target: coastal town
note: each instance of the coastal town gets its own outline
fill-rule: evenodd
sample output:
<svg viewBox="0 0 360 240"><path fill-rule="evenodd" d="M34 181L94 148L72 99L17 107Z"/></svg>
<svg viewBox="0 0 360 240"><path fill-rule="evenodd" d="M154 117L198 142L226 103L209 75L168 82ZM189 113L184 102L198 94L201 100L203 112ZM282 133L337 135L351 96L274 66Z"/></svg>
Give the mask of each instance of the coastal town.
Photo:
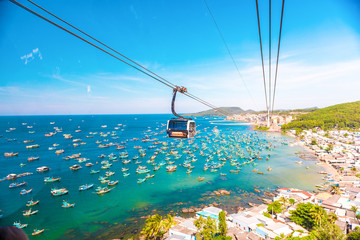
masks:
<svg viewBox="0 0 360 240"><path fill-rule="evenodd" d="M264 204L256 205L250 202L248 208L239 207L236 213L226 214L226 224L227 228L226 235L229 239L313 239L328 239L333 235L333 239L359 239L360 217L360 131L339 130L335 129L327 131L316 129L305 130L299 133L292 129L286 133L298 140L293 144L298 144L317 157L317 164L324 169L318 173L323 175L323 183L316 185L317 190L312 192L291 188L278 188L275 194L264 200ZM191 218L175 217L175 224L169 229L164 238L169 240L186 239L204 239L205 227L198 224L199 219L213 219L220 227L219 214L224 210L219 206L212 205L196 211ZM252 122L254 124L264 123L266 119L266 114L245 114L233 117L232 120ZM297 216L301 208L304 212L301 214L306 215L305 208L308 208L308 214L315 219L315 223L312 227L306 224ZM275 116L272 123L280 125L292 120L292 116ZM218 190L215 194L232 194L225 190ZM325 225L325 218L331 219ZM306 238L314 235L316 238ZM300 160L297 164L303 164ZM318 231L310 231L314 228ZM228 239L224 237L219 239Z"/></svg>

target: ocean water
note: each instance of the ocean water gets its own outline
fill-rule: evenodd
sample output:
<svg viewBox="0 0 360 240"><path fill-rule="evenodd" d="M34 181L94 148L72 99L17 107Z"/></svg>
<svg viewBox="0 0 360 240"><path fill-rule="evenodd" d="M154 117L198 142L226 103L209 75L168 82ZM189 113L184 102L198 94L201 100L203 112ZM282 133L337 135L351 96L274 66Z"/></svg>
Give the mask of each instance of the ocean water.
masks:
<svg viewBox="0 0 360 240"><path fill-rule="evenodd" d="M0 117L0 179L11 173L30 172L34 174L11 181L6 179L0 182L0 208L4 216L0 221L0 225L11 225L16 220L30 225L23 230L30 236L33 229L45 229L44 233L29 239L97 239L126 238L139 232L145 220L144 216L159 213L164 215L170 212L181 215L190 216L180 212L183 207L201 207L215 202L228 211L235 211L238 206L248 206L248 202L260 203L265 191L273 191L277 186L298 188L311 191L322 180L314 161L305 161L300 165L295 163L300 160L296 154L305 151L300 146L291 146L294 139L278 133L265 133L252 131L250 126L226 121L220 118L196 118L198 136L190 141L167 138L165 134L166 122L172 115L86 115L82 116L34 116ZM108 179L120 181L112 191L102 196L97 195L94 189L98 186L106 186L98 180L99 176L105 176L105 172L110 170L116 173ZM146 150L146 156L138 159L142 164L135 164L135 160L124 165L121 158L114 161L97 157L102 154L108 155L114 153L117 157L122 152L127 152L130 160L140 153L134 146L139 146ZM156 155L154 163L166 162L165 158L169 157L179 168L173 173L166 172L165 165L155 172L152 164L147 162L157 149L169 147ZM79 153L95 166L88 167L81 163L82 169L72 172L68 167L79 163L73 159L67 160L64 157ZM140 184L136 183L139 178L144 178L146 174L136 174L137 165L147 166L155 176ZM41 201L31 209L40 211L36 214L26 218L21 213L29 208L24 205L31 199ZM57 197L52 196L50 192L53 187L64 187L69 190L69 194ZM204 164L226 162L217 172L204 171ZM125 150L117 150L115 145L105 148L100 148L96 141L106 144L112 143L126 146ZM211 192L219 189L226 189L232 192L230 196L214 196ZM194 158L198 160L190 163L194 167L192 173L187 174L183 162ZM239 174L229 173L236 166L230 166L230 161L237 159L241 166ZM27 181L26 187L9 189L9 183ZM62 177L60 182L44 183L44 176ZM109 170L100 169L102 160L109 160L112 164ZM79 185L94 183L94 188L79 192ZM76 204L74 208L65 209L61 207L63 200ZM64 149L64 153L57 155L54 150L48 150L54 144L59 144L55 149ZM42 173L36 172L36 167L47 166L52 170ZM54 132L54 126L63 131L49 137L44 136L50 132ZM4 157L4 152L19 152L17 157ZM28 195L19 195L22 188L34 190ZM123 178L122 167L129 168L130 176ZM181 157L176 160L174 155L169 153L171 149L176 150ZM39 144L39 148L26 150L26 145ZM80 139L85 145L74 146L74 139ZM32 156L41 158L28 163L27 158ZM90 174L91 169L100 170L100 174ZM65 139L63 134L72 134L72 139ZM204 181L198 182L197 177L205 177ZM33 143L22 143L26 140L33 140ZM246 164L252 156L255 160ZM255 169L265 174L256 174ZM255 188L260 190L260 193L254 192ZM273 171L266 171L269 166ZM254 155L262 157L261 161ZM27 164L21 168L20 163ZM152 141L141 141L148 138ZM226 161L219 160L228 157Z"/></svg>

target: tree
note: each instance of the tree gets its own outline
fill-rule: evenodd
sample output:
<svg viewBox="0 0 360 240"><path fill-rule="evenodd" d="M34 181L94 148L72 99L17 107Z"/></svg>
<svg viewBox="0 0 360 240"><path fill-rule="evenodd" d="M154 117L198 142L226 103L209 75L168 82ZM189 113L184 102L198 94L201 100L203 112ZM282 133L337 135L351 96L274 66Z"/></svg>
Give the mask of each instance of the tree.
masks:
<svg viewBox="0 0 360 240"><path fill-rule="evenodd" d="M225 237L227 233L228 228L227 230L226 216L224 211L221 211L219 214L218 218L219 220L219 229L220 235Z"/></svg>
<svg viewBox="0 0 360 240"><path fill-rule="evenodd" d="M273 203L269 204L268 205L267 211L272 214L275 213L281 213L282 211L282 204L278 201L274 201Z"/></svg>
<svg viewBox="0 0 360 240"><path fill-rule="evenodd" d="M341 190L340 190L339 186L334 185L330 185L331 189L330 191L334 194L336 194L340 195L341 194Z"/></svg>
<svg viewBox="0 0 360 240"><path fill-rule="evenodd" d="M356 215L356 213L358 209L359 208L353 205L351 205L351 209L350 210L354 212Z"/></svg>
<svg viewBox="0 0 360 240"><path fill-rule="evenodd" d="M297 205L297 209L295 210L290 211L291 216L290 217L291 220L296 223L309 230L311 230L316 224L315 220L313 218L313 214L312 216L311 209L312 209L314 205L310 203L301 203Z"/></svg>
<svg viewBox="0 0 360 240"><path fill-rule="evenodd" d="M329 213L328 214L328 219L330 223L335 223L335 222L338 218L336 214L332 212L331 212Z"/></svg>
<svg viewBox="0 0 360 240"><path fill-rule="evenodd" d="M284 208L286 208L288 203L288 198L287 198L283 196L281 197L280 197L278 201L281 203Z"/></svg>
<svg viewBox="0 0 360 240"><path fill-rule="evenodd" d="M201 215L197 220L194 221L194 224L199 232L200 232L200 237L201 237L205 240L212 240L215 236L217 232L217 226L215 220L209 217L208 216L205 220Z"/></svg>
<svg viewBox="0 0 360 240"><path fill-rule="evenodd" d="M347 234L347 240L359 240L360 238L360 232L359 230L355 230L357 231L354 231L350 233Z"/></svg>
<svg viewBox="0 0 360 240"><path fill-rule="evenodd" d="M176 222L174 220L174 216L170 214L168 214L166 219L163 219L162 224L161 224L164 231L165 232L167 232L172 226L176 224Z"/></svg>
<svg viewBox="0 0 360 240"><path fill-rule="evenodd" d="M329 220L328 219L327 215L325 211L321 206L317 205L313 205L311 209L310 208L310 213L315 222L316 222L317 226L320 226L321 228L322 222Z"/></svg>
<svg viewBox="0 0 360 240"><path fill-rule="evenodd" d="M295 203L295 200L293 199L289 199L289 203L292 205L296 204Z"/></svg>
<svg viewBox="0 0 360 240"><path fill-rule="evenodd" d="M311 145L317 145L316 139L312 139L311 141Z"/></svg>
<svg viewBox="0 0 360 240"><path fill-rule="evenodd" d="M321 240L345 240L345 236L339 227L339 226L336 225L329 222L327 222L321 227L319 226L314 229L311 233L312 236L316 238L314 239Z"/></svg>
<svg viewBox="0 0 360 240"><path fill-rule="evenodd" d="M151 239L157 237L162 227L162 217L158 214L152 216L148 219L147 219L144 227L141 233L147 239Z"/></svg>

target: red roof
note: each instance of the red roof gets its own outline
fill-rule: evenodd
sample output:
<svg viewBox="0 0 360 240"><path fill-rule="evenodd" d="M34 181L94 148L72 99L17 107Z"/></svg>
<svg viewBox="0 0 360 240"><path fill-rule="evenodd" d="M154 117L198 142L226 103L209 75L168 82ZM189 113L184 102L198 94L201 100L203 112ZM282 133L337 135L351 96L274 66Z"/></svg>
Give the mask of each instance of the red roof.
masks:
<svg viewBox="0 0 360 240"><path fill-rule="evenodd" d="M312 194L309 193L305 191L292 191L289 193L300 193L309 197L309 198L312 197Z"/></svg>

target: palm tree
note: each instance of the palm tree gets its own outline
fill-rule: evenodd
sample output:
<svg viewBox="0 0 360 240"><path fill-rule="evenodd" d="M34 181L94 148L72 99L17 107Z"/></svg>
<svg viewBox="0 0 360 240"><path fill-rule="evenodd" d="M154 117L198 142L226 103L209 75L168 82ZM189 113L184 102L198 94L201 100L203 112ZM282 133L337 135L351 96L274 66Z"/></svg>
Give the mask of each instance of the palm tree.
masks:
<svg viewBox="0 0 360 240"><path fill-rule="evenodd" d="M151 216L150 218L146 220L146 223L143 230L142 230L141 234L145 236L146 239L150 239L156 237L160 230L161 230L162 224L162 217L158 214Z"/></svg>
<svg viewBox="0 0 360 240"><path fill-rule="evenodd" d="M287 198L283 196L279 198L281 199L277 200L281 203L282 203L282 204L286 210L286 208L289 200L287 199L289 198Z"/></svg>
<svg viewBox="0 0 360 240"><path fill-rule="evenodd" d="M168 214L166 219L163 220L163 224L162 224L164 228L165 231L168 231L172 226L173 225L177 224L176 223L174 220L174 216L173 216L170 214Z"/></svg>
<svg viewBox="0 0 360 240"><path fill-rule="evenodd" d="M336 214L332 212L331 211L328 215L328 217L331 223L335 223L335 222L338 218Z"/></svg>
<svg viewBox="0 0 360 240"><path fill-rule="evenodd" d="M325 214L325 213L324 209L320 206L318 205L314 205L311 209L310 211L312 216L317 224L321 229L321 223Z"/></svg>
<svg viewBox="0 0 360 240"><path fill-rule="evenodd" d="M331 191L333 194L337 194L340 195L341 193L339 186L333 185L331 185Z"/></svg>
<svg viewBox="0 0 360 240"><path fill-rule="evenodd" d="M350 210L354 212L356 215L356 213L358 209L358 207L353 205L351 205L351 209Z"/></svg>

